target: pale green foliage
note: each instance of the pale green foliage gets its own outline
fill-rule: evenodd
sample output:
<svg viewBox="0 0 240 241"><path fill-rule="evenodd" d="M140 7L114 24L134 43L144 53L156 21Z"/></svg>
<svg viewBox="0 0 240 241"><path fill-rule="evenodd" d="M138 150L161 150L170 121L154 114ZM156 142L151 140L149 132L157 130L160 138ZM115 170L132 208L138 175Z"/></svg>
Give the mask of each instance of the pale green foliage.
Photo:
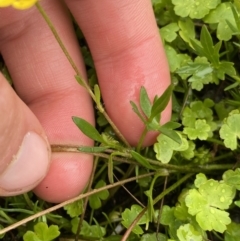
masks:
<svg viewBox="0 0 240 241"><path fill-rule="evenodd" d="M203 120L200 119L196 120L193 127L185 127L183 133L187 135L190 140L194 140L198 138L198 139L202 140L206 140L208 138L209 134L208 134L211 130L210 126L206 123L206 120Z"/></svg>
<svg viewBox="0 0 240 241"><path fill-rule="evenodd" d="M163 233L157 233L159 234L153 233L149 234L146 234L142 235L140 241L160 241L158 240L163 241L169 241L167 238L167 236L162 234Z"/></svg>
<svg viewBox="0 0 240 241"><path fill-rule="evenodd" d="M186 17L189 16L193 19L200 19L207 15L211 9L214 9L220 2L220 0L210 0L212 1L206 0L172 0L172 3L175 5L174 10L176 14L182 17Z"/></svg>
<svg viewBox="0 0 240 241"><path fill-rule="evenodd" d="M200 233L190 224L186 224L181 226L180 227L177 231L177 235L180 241L193 241L191 240L198 241L202 241L204 240L201 234L202 233Z"/></svg>
<svg viewBox="0 0 240 241"><path fill-rule="evenodd" d="M180 155L186 159L188 160L192 159L195 155L195 151L194 153L195 147L196 146L195 143L193 141L189 140L188 143L188 149L180 152Z"/></svg>
<svg viewBox="0 0 240 241"><path fill-rule="evenodd" d="M142 210L143 208L141 206L137 205L133 205L132 204L131 209L125 209L123 213L122 214L122 219L123 219L122 223L124 227L128 228L138 215ZM138 225L145 224L148 220L146 213L142 216L142 217L138 222L136 226L134 227L132 231L136 234L142 234L143 232L142 228Z"/></svg>
<svg viewBox="0 0 240 241"><path fill-rule="evenodd" d="M190 107L186 107L183 112L182 122L185 127L184 128L183 133L187 135L190 140L200 139L201 140L205 140L209 137L212 137L213 133L213 132L217 127L215 122L213 122L213 113L210 107L214 107L214 103L213 101L209 99L205 99L204 102L200 101L191 102Z"/></svg>
<svg viewBox="0 0 240 241"><path fill-rule="evenodd" d="M231 222L227 227L227 229L225 233L224 234L224 241L239 241L240 233L240 225L239 223Z"/></svg>
<svg viewBox="0 0 240 241"><path fill-rule="evenodd" d="M183 221L190 220L192 218L190 214L188 213L188 209L184 201L180 202L179 201L174 209L174 216L178 219Z"/></svg>
<svg viewBox="0 0 240 241"><path fill-rule="evenodd" d="M209 149L206 149L204 146L199 148L195 150L194 151L194 156L193 160L195 163L204 164L208 163L212 158L212 157L211 153Z"/></svg>
<svg viewBox="0 0 240 241"><path fill-rule="evenodd" d="M170 67L170 71L173 72L174 72L178 69L183 65L191 60L189 56L185 54L178 54L174 48L169 45L165 45L165 49L168 61Z"/></svg>
<svg viewBox="0 0 240 241"><path fill-rule="evenodd" d="M238 190L240 190L240 168L235 169L237 170L226 170L228 171L224 172L223 177L224 182L231 186L232 186Z"/></svg>
<svg viewBox="0 0 240 241"><path fill-rule="evenodd" d="M160 220L160 223L165 226L168 227L168 232L171 239L177 240L177 229L184 223L181 220L176 218L175 215L175 207L172 208L166 205L164 205L162 209Z"/></svg>
<svg viewBox="0 0 240 241"><path fill-rule="evenodd" d="M71 218L79 216L82 213L83 209L83 200L79 200L64 206L64 208L67 212L68 214Z"/></svg>
<svg viewBox="0 0 240 241"><path fill-rule="evenodd" d="M183 152L181 151L186 151L189 149L189 145L187 139L180 134L178 132L178 134L181 139L182 143L180 144L176 142L168 137L162 134L159 135L157 139L157 141L154 145L154 150L156 153L156 158L162 162L163 163L168 163L171 159L174 151ZM185 157L188 156L189 152L187 155L185 152Z"/></svg>
<svg viewBox="0 0 240 241"><path fill-rule="evenodd" d="M213 83L218 84L219 82L218 78L216 76L213 71L214 71L214 69L210 63L208 61L206 57L196 57L194 61L194 63L188 63L180 68L177 72L184 79L185 79L189 77L188 82L190 82L193 90L194 89L195 89L199 91L203 89L204 85L211 83Z"/></svg>
<svg viewBox="0 0 240 241"><path fill-rule="evenodd" d="M220 129L220 136L224 141L225 146L230 149L233 150L237 149L237 139L240 138L240 124L239 126L240 120L240 114L239 110L235 110L231 112L230 112L228 117L224 119L222 126Z"/></svg>
<svg viewBox="0 0 240 241"><path fill-rule="evenodd" d="M227 21L230 22L236 29L236 24L234 18L231 7L231 3L229 2L224 2L226 3L221 3L218 7L210 12L204 19L205 22L207 23L214 24L218 24L217 27L217 36L219 40L223 40L225 41L230 40L233 34L233 31L229 26L227 22Z"/></svg>
<svg viewBox="0 0 240 241"><path fill-rule="evenodd" d="M179 29L178 25L176 24L178 23L171 23L167 25L160 29L160 33L162 38L166 41L168 42L172 42L175 38L176 40L177 35L176 33Z"/></svg>
<svg viewBox="0 0 240 241"><path fill-rule="evenodd" d="M180 29L179 34L184 41L190 44L191 47L191 43L190 39L194 39L195 37L195 27L193 21L189 18L186 18L179 20L178 23Z"/></svg>
<svg viewBox="0 0 240 241"><path fill-rule="evenodd" d="M198 174L196 180L197 188L190 189L185 199L186 205L188 209L189 214L196 216L196 220L201 228L209 231L214 230L223 233L226 229L226 225L230 224L231 221L228 213L224 210L229 208L235 195L235 189L227 184L218 182L218 181L211 179L207 180L204 176L204 174Z"/></svg>
<svg viewBox="0 0 240 241"><path fill-rule="evenodd" d="M32 231L28 231L24 234L23 239L25 241L49 241L53 240L60 235L59 229L57 225L51 225L49 228L47 224L42 222L38 222L35 226L34 224L34 232Z"/></svg>
<svg viewBox="0 0 240 241"><path fill-rule="evenodd" d="M86 237L90 237L94 238L99 239L105 236L106 232L106 229L98 224L94 225L90 225L84 220L82 224L81 229L80 235L82 235ZM79 218L75 217L77 218L75 218L71 220L72 227L72 231L75 235L76 233L78 228L79 222Z"/></svg>
<svg viewBox="0 0 240 241"><path fill-rule="evenodd" d="M89 203L92 209L97 209L101 207L101 200L105 200L107 199L109 195L109 191L106 189L93 195L89 197ZM96 189L106 186L106 183L102 180L101 180L96 184L95 189Z"/></svg>
<svg viewBox="0 0 240 241"><path fill-rule="evenodd" d="M165 204L162 208L160 220L160 223L164 225L170 225L174 222L175 218L174 213L175 208L172 208L166 205Z"/></svg>

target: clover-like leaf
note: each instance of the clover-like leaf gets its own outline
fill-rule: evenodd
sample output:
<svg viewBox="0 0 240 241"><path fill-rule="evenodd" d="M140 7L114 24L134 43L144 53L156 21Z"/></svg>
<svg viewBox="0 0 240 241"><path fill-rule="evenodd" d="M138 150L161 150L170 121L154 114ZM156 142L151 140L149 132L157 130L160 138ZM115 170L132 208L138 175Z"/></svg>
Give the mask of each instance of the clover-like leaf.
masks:
<svg viewBox="0 0 240 241"><path fill-rule="evenodd" d="M236 23L234 19L234 16L232 11L231 4L230 2L226 2L218 5L216 9L212 10L204 19L204 22L212 24L218 24L217 29L217 36L219 40L229 41L234 33L230 26L229 26L228 22L233 26L236 28L237 28Z"/></svg>
<svg viewBox="0 0 240 241"><path fill-rule="evenodd" d="M211 179L209 179L209 180L199 186L199 191L201 194L201 195L205 197L208 202L212 207L216 207L220 209L225 209L229 208L230 204L231 204L233 199L235 195L235 189L231 186L227 184L218 182L218 181Z"/></svg>
<svg viewBox="0 0 240 241"><path fill-rule="evenodd" d="M90 225L84 220L83 220L81 228L81 230L80 234L86 237L89 237L94 238L99 240L100 239L104 237L106 233L106 229L103 227L99 225ZM75 217L77 218L75 218L71 220L72 230L73 233L76 234L78 228L79 222L79 218Z"/></svg>
<svg viewBox="0 0 240 241"><path fill-rule="evenodd" d="M174 10L176 14L182 17L185 17L190 16L190 18L195 19L200 19L207 15L211 9L214 9L220 2L220 0L210 0L212 1L206 0L172 0L172 3L175 5Z"/></svg>
<svg viewBox="0 0 240 241"><path fill-rule="evenodd" d="M186 225L181 225L179 229L177 231L177 235L180 241L193 241L191 240L198 241L203 241L203 239L202 234L195 229L191 224L184 224Z"/></svg>
<svg viewBox="0 0 240 241"><path fill-rule="evenodd" d="M181 140L181 144L178 143L167 136L162 134L158 136L157 141L154 145L154 150L156 153L156 158L162 162L163 163L168 163L171 159L174 151L186 151L188 148L188 141L178 133L176 132L180 138Z"/></svg>
<svg viewBox="0 0 240 241"><path fill-rule="evenodd" d="M201 119L206 119L207 121L211 121L213 118L213 110L212 112L211 107L213 107L215 103L210 99L206 98L203 102L201 101L196 101L192 102L190 106L191 106L192 111L197 114L197 117Z"/></svg>
<svg viewBox="0 0 240 241"><path fill-rule="evenodd" d="M179 34L184 41L189 43L191 45L190 39L194 39L195 37L195 27L193 21L189 18L184 18L186 19L181 19L178 23L180 29Z"/></svg>
<svg viewBox="0 0 240 241"><path fill-rule="evenodd" d="M102 191L97 193L92 195L92 196L89 197L89 204L92 209L96 209L100 208L102 204L101 205L101 200L105 200L107 199L109 195L109 191L108 190L104 190ZM101 180L96 184L95 189L96 189L106 186L106 183L102 180Z"/></svg>
<svg viewBox="0 0 240 241"><path fill-rule="evenodd" d="M228 171L224 172L223 177L223 181L229 185L230 185L237 189L238 190L240 190L240 168L235 169L237 170L226 170Z"/></svg>
<svg viewBox="0 0 240 241"><path fill-rule="evenodd" d="M208 231L214 230L222 233L226 230L226 225L228 225L231 221L228 213L224 210L229 208L229 207L232 202L235 195L235 189L229 185L225 184L226 183L221 183L212 179L206 180L202 174L197 177L196 185L200 187L197 189L190 189L185 199L186 206L188 207L188 211L190 215L196 216L196 220L202 229Z"/></svg>
<svg viewBox="0 0 240 241"><path fill-rule="evenodd" d="M195 155L195 151L194 153L195 147L196 146L195 143L193 141L189 140L188 143L188 147L187 149L180 152L180 155L186 159L188 160L192 159Z"/></svg>
<svg viewBox="0 0 240 241"><path fill-rule="evenodd" d="M179 29L178 25L176 24L178 23L171 23L161 28L160 31L161 36L165 41L170 42L171 42L176 39L177 35L176 33Z"/></svg>
<svg viewBox="0 0 240 241"><path fill-rule="evenodd" d="M34 232L32 231L28 231L24 234L23 239L25 241L49 241L53 240L60 235L59 229L57 225L51 225L49 228L48 225L46 223L40 222L34 226Z"/></svg>
<svg viewBox="0 0 240 241"><path fill-rule="evenodd" d="M194 63L188 63L177 70L176 72L180 75L190 76L189 80L187 81L191 83L192 89L195 89L199 91L207 84L212 83L218 84L219 80L216 77L213 71L215 71L214 70L213 66L209 63L206 57L197 57L194 61Z"/></svg>
<svg viewBox="0 0 240 241"><path fill-rule="evenodd" d="M205 174L201 173L200 173L196 175L196 178L194 182L194 184L198 189L203 183L204 185L207 181L207 178Z"/></svg>
<svg viewBox="0 0 240 241"><path fill-rule="evenodd" d="M239 126L240 120L240 115L239 111L234 111L229 114L229 115L224 121L224 122L221 128L220 129L220 136L224 141L225 146L230 149L233 150L237 149L237 139L240 138L240 124Z"/></svg>
<svg viewBox="0 0 240 241"><path fill-rule="evenodd" d="M199 119L197 120L196 120L194 128L190 127L185 127L183 131L183 133L187 135L190 140L200 139L201 140L206 140L209 136L209 132L211 131L211 127L207 124L206 120L203 120Z"/></svg>
<svg viewBox="0 0 240 241"><path fill-rule="evenodd" d="M82 213L83 209L83 200L79 200L64 206L64 210L66 210L69 216L72 218L79 216Z"/></svg>
<svg viewBox="0 0 240 241"><path fill-rule="evenodd" d="M131 209L126 208L122 214L122 223L124 227L128 228L132 223L138 215L141 212L143 208L141 206L137 205L133 205L132 204ZM136 234L143 234L143 231L142 228L138 225L145 224L148 222L147 214L145 213L138 222L136 226L134 227L132 231Z"/></svg>
<svg viewBox="0 0 240 241"><path fill-rule="evenodd" d="M175 219L174 212L175 208L172 208L166 205L165 204L162 208L160 220L160 223L164 225L169 225L173 223Z"/></svg>
<svg viewBox="0 0 240 241"><path fill-rule="evenodd" d="M186 63L191 62L191 58L186 54L181 54L177 53L175 49L169 45L165 44L167 45L164 46L168 61L171 73L175 72L176 70Z"/></svg>

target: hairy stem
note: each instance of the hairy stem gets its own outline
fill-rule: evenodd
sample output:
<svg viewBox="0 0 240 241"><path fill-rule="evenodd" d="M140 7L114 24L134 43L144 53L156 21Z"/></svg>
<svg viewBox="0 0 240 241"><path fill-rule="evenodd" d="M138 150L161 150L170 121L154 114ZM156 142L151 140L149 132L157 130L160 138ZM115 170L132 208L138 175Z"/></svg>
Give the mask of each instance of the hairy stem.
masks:
<svg viewBox="0 0 240 241"><path fill-rule="evenodd" d="M81 80L81 82L88 92L92 98L93 100L97 105L98 110L102 113L112 127L116 134L120 139L127 147L131 147L130 145L113 122L106 112L102 105L100 105L96 99L95 95L91 89L88 83L82 78L79 70L72 58L67 49L63 43L53 24L48 16L40 4L37 1L36 6L37 8L40 13L47 23L53 34L63 52L74 70L76 74Z"/></svg>
<svg viewBox="0 0 240 241"><path fill-rule="evenodd" d="M145 159L152 165L157 167L155 168L163 168L168 170L177 171L183 173L192 173L209 172L217 170L224 170L231 169L234 167L235 163L225 164L212 164L200 165L196 164L192 165L177 165L161 163L160 161L147 158ZM139 165L139 163L133 160L131 154L129 154L126 149L126 151L121 152L123 153L121 155L125 158L122 158L118 156L113 156L112 159L119 162L133 164L134 166ZM78 148L80 147L78 146L72 146L56 145L52 145L52 152L81 152ZM103 153L96 153L92 152L88 154L104 158L104 159L108 160L110 156L108 153L112 151L109 150L105 150L107 151Z"/></svg>

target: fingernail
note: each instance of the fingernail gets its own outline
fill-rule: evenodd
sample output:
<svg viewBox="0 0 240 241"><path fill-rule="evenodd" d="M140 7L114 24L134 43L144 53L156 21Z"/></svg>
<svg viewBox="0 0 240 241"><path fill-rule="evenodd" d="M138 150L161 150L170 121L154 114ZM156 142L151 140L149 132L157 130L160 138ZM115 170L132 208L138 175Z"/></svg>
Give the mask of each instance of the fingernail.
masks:
<svg viewBox="0 0 240 241"><path fill-rule="evenodd" d="M12 160L9 164L5 171L1 174L0 179L0 188L10 192L12 191L15 192L27 191L37 185L45 176L47 172L49 166L50 160L50 149L46 141L40 136L34 132L28 132L24 137L21 145L16 155L13 156Z"/></svg>

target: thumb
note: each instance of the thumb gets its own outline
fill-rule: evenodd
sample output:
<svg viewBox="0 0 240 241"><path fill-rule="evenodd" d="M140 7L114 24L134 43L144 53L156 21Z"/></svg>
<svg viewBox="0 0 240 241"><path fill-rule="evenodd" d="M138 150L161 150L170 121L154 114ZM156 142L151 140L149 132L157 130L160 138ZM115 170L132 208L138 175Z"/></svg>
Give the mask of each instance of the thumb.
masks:
<svg viewBox="0 0 240 241"><path fill-rule="evenodd" d="M0 196L9 196L23 193L32 189L44 178L48 170L50 162L50 147L45 134L38 120L34 115L15 93L10 86L1 73L0 74L0 113L1 117L0 128L0 158L1 156L0 165Z"/></svg>

